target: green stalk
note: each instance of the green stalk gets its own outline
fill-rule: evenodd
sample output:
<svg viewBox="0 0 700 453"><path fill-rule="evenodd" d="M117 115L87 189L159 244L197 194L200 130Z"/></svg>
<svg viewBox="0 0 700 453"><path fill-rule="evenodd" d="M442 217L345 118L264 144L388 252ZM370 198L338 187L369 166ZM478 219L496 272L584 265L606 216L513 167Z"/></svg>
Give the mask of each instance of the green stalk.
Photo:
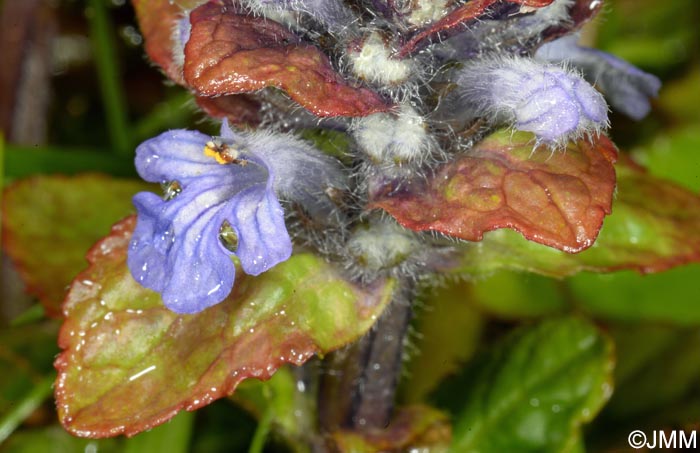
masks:
<svg viewBox="0 0 700 453"><path fill-rule="evenodd" d="M102 98L107 119L108 130L113 149L120 155L125 156L131 154L132 150L129 141L129 129L125 101L126 97L122 86L119 82L121 78L118 67L114 39L114 31L109 19L105 0L88 0L91 12L88 16L91 32L91 38Z"/></svg>
<svg viewBox="0 0 700 453"><path fill-rule="evenodd" d="M274 416L274 409L270 406L261 416L256 430L249 448L249 453L262 453L269 434Z"/></svg>

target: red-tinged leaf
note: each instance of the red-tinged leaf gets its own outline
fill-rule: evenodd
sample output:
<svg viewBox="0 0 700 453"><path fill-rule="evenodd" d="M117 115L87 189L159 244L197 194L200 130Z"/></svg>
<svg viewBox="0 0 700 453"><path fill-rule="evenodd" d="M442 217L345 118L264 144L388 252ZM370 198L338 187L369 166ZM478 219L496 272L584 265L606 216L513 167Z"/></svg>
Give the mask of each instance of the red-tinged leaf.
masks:
<svg viewBox="0 0 700 453"><path fill-rule="evenodd" d="M174 60L174 33L177 21L184 17L183 8L190 5L182 5L183 1L161 0L132 0L141 32L144 37L146 52L151 60L164 70L166 75L178 84L183 85L184 81L182 74L182 69Z"/></svg>
<svg viewBox="0 0 700 453"><path fill-rule="evenodd" d="M360 433L352 431L341 431L333 433L332 437L338 452L343 453L361 452L368 453L373 453L393 451L447 451L451 441L452 431L447 415L435 409L426 406L416 405L404 407L399 409L388 426L384 428Z"/></svg>
<svg viewBox="0 0 700 453"><path fill-rule="evenodd" d="M516 234L505 230L488 233L482 242L461 246L454 261L445 259L437 271L472 275L489 274L498 269L510 269L561 277L575 274L582 271L607 272L624 269L633 269L643 273L659 272L683 264L700 261L700 196L674 183L653 177L626 158L617 164L618 188L612 215L608 216L598 238L593 246L579 254L568 254L524 240Z"/></svg>
<svg viewBox="0 0 700 453"><path fill-rule="evenodd" d="M226 118L231 124L257 126L261 120L259 115L260 103L251 96L244 94L230 95L213 98L201 97L196 98L197 105L208 115L212 117L221 119Z"/></svg>
<svg viewBox="0 0 700 453"><path fill-rule="evenodd" d="M223 302L195 315L177 315L164 307L158 294L142 287L132 279L125 263L126 252L135 221L133 216L115 225L110 235L94 246L88 254L90 267L76 278L63 305L65 320L59 336L59 346L64 350L54 363L59 373L56 385L56 397L59 416L66 429L79 436L106 437L121 434L132 435L167 421L182 409L193 410L232 393L240 381L247 378L267 379L284 363L301 364L317 353L323 354L351 342L368 330L390 300L393 283L383 282L370 289L360 289L343 280L321 259L309 254L298 254L256 278L239 273L232 295Z"/></svg>
<svg viewBox="0 0 700 453"><path fill-rule="evenodd" d="M442 33L447 33L464 27L466 23L477 20L492 5L499 2L501 0L472 0L467 3L457 8L438 21L421 30L409 39L401 48L397 54L397 58L403 58L417 50L426 42ZM550 4L555 0L504 0L510 3L514 3L531 8L540 8Z"/></svg>
<svg viewBox="0 0 700 453"><path fill-rule="evenodd" d="M102 175L84 175L74 177L56 176L38 176L21 180L6 189L3 197L2 214L2 233L4 250L11 257L27 287L27 292L38 298L50 316L61 316L60 304L64 297L68 286L77 273L86 267L85 253L95 242L106 234L113 223L134 211L131 201L132 195L143 190L151 190L151 186L139 181L121 180Z"/></svg>
<svg viewBox="0 0 700 453"><path fill-rule="evenodd" d="M532 134L499 132L488 137L466 154L444 166L428 180L417 179L397 189L386 186L375 195L371 207L382 208L393 216L405 227L416 231L431 230L469 241L480 241L485 232L501 228L511 228L523 234L527 239L572 253L578 252L591 246L596 238L606 214L610 213L615 181L614 162L618 153L611 141L602 135L590 141L584 139L570 143L565 151L534 150Z"/></svg>
<svg viewBox="0 0 700 453"><path fill-rule="evenodd" d="M333 69L327 57L315 46L302 43L295 35L282 25L269 19L242 14L213 3L208 3L193 10L190 17L192 27L190 38L185 49L184 77L186 81L199 95L211 97L256 91L266 87L276 87L282 89L294 100L317 116L364 116L391 108L379 95L365 88L353 88Z"/></svg>

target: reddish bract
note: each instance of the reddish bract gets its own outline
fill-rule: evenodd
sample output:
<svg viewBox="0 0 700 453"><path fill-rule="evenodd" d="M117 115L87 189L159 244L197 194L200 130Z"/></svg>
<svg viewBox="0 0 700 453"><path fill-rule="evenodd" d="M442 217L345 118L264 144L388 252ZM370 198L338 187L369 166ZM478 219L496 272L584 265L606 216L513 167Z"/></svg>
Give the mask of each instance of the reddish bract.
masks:
<svg viewBox="0 0 700 453"><path fill-rule="evenodd" d="M230 124L257 126L260 122L260 114L259 116L260 103L250 95L242 94L216 97L215 98L201 97L196 98L197 105L208 115L212 117L221 119L226 118Z"/></svg>
<svg viewBox="0 0 700 453"><path fill-rule="evenodd" d="M363 116L387 110L391 107L376 93L365 88L352 87L334 70L325 54L314 46L302 43L297 37L282 25L269 19L240 14L212 2L194 9L190 16L192 28L190 38L185 48L184 76L187 84L202 96L215 96L256 91L266 87L276 87L285 91L290 97L317 116Z"/></svg>
<svg viewBox="0 0 700 453"><path fill-rule="evenodd" d="M416 34L405 44L402 47L397 54L397 58L402 58L412 53L424 42L442 32L448 32L462 26L467 22L477 19L486 9L501 0L472 0L456 9L444 17ZM533 8L540 8L550 4L555 0L504 0L510 3L514 3Z"/></svg>
<svg viewBox="0 0 700 453"><path fill-rule="evenodd" d="M511 228L523 234L527 239L572 253L578 252L591 246L598 235L604 216L610 212L615 182L614 162L618 153L611 141L602 135L592 141L582 140L570 144L565 152L552 152L543 148L533 151L532 136L523 132L511 137L506 131L488 137L469 152L441 168L437 173L427 180L416 179L398 189L387 187L377 193L370 207L381 208L390 213L405 227L416 231L431 230L469 241L480 241L485 232L500 228Z"/></svg>
<svg viewBox="0 0 700 453"><path fill-rule="evenodd" d="M140 29L145 41L144 45L146 52L151 60L163 69L166 75L178 84L183 85L184 81L181 70L175 63L173 57L173 32L177 20L183 17L182 8L169 0L132 0L139 24Z"/></svg>

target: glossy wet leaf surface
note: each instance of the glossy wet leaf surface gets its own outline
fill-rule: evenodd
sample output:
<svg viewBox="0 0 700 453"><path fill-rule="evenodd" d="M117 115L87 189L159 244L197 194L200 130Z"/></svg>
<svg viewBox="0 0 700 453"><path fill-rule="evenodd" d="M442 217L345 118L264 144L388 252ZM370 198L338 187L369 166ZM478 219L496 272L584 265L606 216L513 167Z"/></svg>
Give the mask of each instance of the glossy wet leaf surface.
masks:
<svg viewBox="0 0 700 453"><path fill-rule="evenodd" d="M318 116L363 116L390 108L379 95L365 88L353 87L333 69L329 60L321 50L312 45L303 43L284 26L270 19L242 14L212 2L194 9L189 16L192 27L190 38L185 48L184 76L186 81L199 95L211 97L256 91L266 87L274 87L282 89L295 101Z"/></svg>
<svg viewBox="0 0 700 453"><path fill-rule="evenodd" d="M126 251L135 220L132 216L116 225L110 235L93 247L88 256L91 266L75 279L63 308L66 318L59 337L59 345L65 350L54 363L60 373L55 387L60 420L70 432L82 436L105 437L122 433L131 435L165 422L182 409L193 410L229 394L245 378L267 379L283 363L302 364L314 354L328 352L356 339L372 325L390 299L392 284L384 282L369 290L361 290L341 279L324 261L309 254L297 255L258 277L239 276L232 295L223 302L196 315L178 315L164 308L158 295L140 286L132 279L125 265Z"/></svg>
<svg viewBox="0 0 700 453"><path fill-rule="evenodd" d="M632 269L645 273L657 272L700 259L700 197L672 182L656 178L626 159L617 165L618 173L618 188L612 215L608 216L597 240L592 247L578 254L568 254L524 240L515 233L504 230L488 233L482 242L473 244L463 244L454 262L442 263L448 267L452 267L458 273L484 274L503 268L532 272L559 277L571 275L584 270L603 272L624 269Z"/></svg>
<svg viewBox="0 0 700 453"><path fill-rule="evenodd" d="M38 176L21 180L7 188L4 194L2 224L4 249L17 266L30 294L39 298L49 315L56 316L60 315L60 304L65 296L68 285L78 272L86 267L85 252L99 239L108 233L113 223L134 211L131 201L132 196L139 191L152 189L150 185L139 181L118 179L96 174L84 174L76 177L54 176Z"/></svg>
<svg viewBox="0 0 700 453"><path fill-rule="evenodd" d="M610 396L612 380L612 344L591 324L579 318L549 319L536 325L517 329L475 366L442 390L441 398L454 413L453 451L494 452L561 452L573 447L579 440L581 426L593 418Z"/></svg>
<svg viewBox="0 0 700 453"><path fill-rule="evenodd" d="M419 231L428 230L440 232L456 238L480 242L484 233L498 228L511 228L523 234L527 239L572 253L590 247L597 236L605 215L610 212L615 180L613 165L617 154L615 147L606 137L600 136L592 141L582 140L570 144L564 152L550 151L544 148L533 150L534 143L531 134L521 133L513 135L504 131L489 136L467 153L442 168L428 180L416 179L398 188L387 186L375 196L372 206L382 208L396 218L404 227Z"/></svg>

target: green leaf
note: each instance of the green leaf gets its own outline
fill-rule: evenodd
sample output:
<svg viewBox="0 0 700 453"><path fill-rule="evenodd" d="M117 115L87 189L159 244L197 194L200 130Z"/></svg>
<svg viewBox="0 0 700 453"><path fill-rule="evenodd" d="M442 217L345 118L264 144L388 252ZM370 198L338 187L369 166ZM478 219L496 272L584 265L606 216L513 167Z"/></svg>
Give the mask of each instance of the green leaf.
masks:
<svg viewBox="0 0 700 453"><path fill-rule="evenodd" d="M333 68L329 59L318 47L304 43L285 26L269 18L241 14L231 8L210 2L196 8L190 12L191 34L184 51L185 57L183 72L186 83L199 95L209 97L254 92L267 87L276 87L286 92L292 99L317 116L363 116L382 111L387 111L390 107L380 95L366 88L352 86Z"/></svg>
<svg viewBox="0 0 700 453"><path fill-rule="evenodd" d="M629 161L618 163L618 191L611 215L607 217L599 236L594 245L580 253L570 254L526 241L513 232L502 230L491 232L481 242L455 246L456 257L454 261L446 260L438 269L458 274L477 275L487 274L500 269L511 269L558 277L568 276L585 270L599 272L606 272L623 269L635 269L644 273L657 272L700 259L700 197L671 182L655 178Z"/></svg>
<svg viewBox="0 0 700 453"><path fill-rule="evenodd" d="M700 189L700 160L696 157L700 146L700 123L683 128L672 130L658 135L648 144L633 151L634 158L648 169L649 173L657 177L672 180L697 193Z"/></svg>
<svg viewBox="0 0 700 453"><path fill-rule="evenodd" d="M673 404L691 402L691 395L700 396L700 357L697 353L700 347L700 329L682 329L641 324L635 325L617 326L610 330L618 345L618 353L622 369L616 373L616 381L619 385L605 412L607 420L639 420L643 415L661 424L659 413ZM684 423L697 422L700 415L700 408L694 406L695 419L686 419Z"/></svg>
<svg viewBox="0 0 700 453"><path fill-rule="evenodd" d="M471 283L471 298L475 304L489 314L506 319L515 319L537 317L564 313L569 306L561 287L562 283L552 279L536 275L507 271L499 271L490 276Z"/></svg>
<svg viewBox="0 0 700 453"><path fill-rule="evenodd" d="M444 394L455 411L455 418L452 451L459 452L487 453L518 452L561 452L574 447L578 441L582 424L590 421L601 408L611 394L613 357L611 343L590 324L578 318L564 318L545 321L534 326L517 330L486 357L481 364L468 372L470 377L459 381L459 392L453 387Z"/></svg>
<svg viewBox="0 0 700 453"><path fill-rule="evenodd" d="M589 439L595 443L595 451L609 451L604 446L623 446L629 433L634 429L653 430L668 427L693 429L700 418L700 356L696 353L700 345L700 328L682 328L644 323L616 323L609 326L608 330L616 345L617 366L615 372L616 390L606 408L592 424L589 431Z"/></svg>
<svg viewBox="0 0 700 453"><path fill-rule="evenodd" d="M593 316L606 319L632 322L645 321L655 321L671 323L675 325L700 325L700 305L696 296L697 290L697 283L700 279L700 265L695 264L674 269L654 275L642 275L632 272L624 272L606 275L583 273L571 278L568 283L571 293L575 298L579 308Z"/></svg>
<svg viewBox="0 0 700 453"><path fill-rule="evenodd" d="M103 175L85 174L73 177L57 176L38 176L18 181L5 189L2 212L3 245L7 254L12 258L26 284L29 293L39 298L50 316L60 316L60 304L65 295L67 286L79 271L86 267L85 252L100 238L107 234L112 223L135 211L130 200L137 191L152 189L151 185L138 181L116 179Z"/></svg>
<svg viewBox="0 0 700 453"><path fill-rule="evenodd" d="M534 148L534 135L527 133L513 134L507 131L499 131L486 138L455 160L439 168L436 174L427 178L418 178L397 188L393 181L376 190L372 198L371 207L384 209L405 227L415 231L437 231L449 236L470 241L481 241L486 232L502 228L513 228L529 240L572 253L591 247L596 238L606 215L610 213L615 182L614 164L618 151L606 136L570 142L564 153Z"/></svg>
<svg viewBox="0 0 700 453"><path fill-rule="evenodd" d="M122 433L131 435L165 422L182 409L193 410L232 393L241 380L252 377L267 380L283 363L302 364L315 354L324 354L355 340L371 327L391 298L394 284L390 281L379 282L371 288L359 288L343 280L325 261L310 254L299 254L257 277L238 275L234 290L227 300L196 315L177 315L164 307L158 294L142 287L133 280L126 266L126 252L135 221L133 217L116 225L109 236L94 246L88 255L90 267L75 279L64 304L66 317L59 336L59 346L64 350L55 362L60 374L55 387L60 420L69 431L79 436L106 437Z"/></svg>

